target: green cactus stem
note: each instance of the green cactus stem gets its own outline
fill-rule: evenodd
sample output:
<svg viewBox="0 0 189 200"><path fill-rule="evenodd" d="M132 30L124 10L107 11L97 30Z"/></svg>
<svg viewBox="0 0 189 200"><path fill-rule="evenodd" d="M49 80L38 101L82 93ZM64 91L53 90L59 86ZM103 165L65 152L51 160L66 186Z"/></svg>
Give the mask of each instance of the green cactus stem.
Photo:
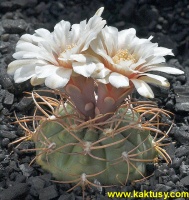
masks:
<svg viewBox="0 0 189 200"><path fill-rule="evenodd" d="M35 100L38 109L42 111L45 116L41 117L38 126L34 131L32 135L32 139L35 143L36 149L36 161L44 169L52 173L53 177L57 180L66 183L74 183L84 185L87 183L93 183L96 179L103 185L117 185L124 184L129 180L131 181L145 178L146 172L146 163L153 162L157 157L159 152L168 161L170 157L161 148L159 143L155 141L157 138L157 134L162 134L164 139L165 135L160 130L156 129L150 121L155 118L160 119L157 116L157 109L152 106L141 106L133 108L130 102L121 106L111 118L102 123L99 119L105 116L103 114L92 119L85 121L70 101L66 103L62 100L58 101L51 98L38 96L40 95L35 94L35 99L40 98L43 102L39 103ZM145 113L149 116L152 116L151 120L145 121L141 120ZM46 104L52 111L50 112L46 111L40 106ZM155 137L150 136L152 131L156 131ZM39 117L34 116L34 120L39 119Z"/></svg>
<svg viewBox="0 0 189 200"><path fill-rule="evenodd" d="M59 101L55 98L40 95L34 92L31 94L36 105L36 109L33 117L26 117L17 121L26 131L26 136L18 140L29 139L34 140L35 148L36 154L35 161L44 169L52 174L56 181L64 183L72 183L84 187L87 185L95 185L94 182L98 181L102 186L123 185L129 181L133 181L146 178L146 164L150 162L156 162L159 155L169 162L172 160L162 147L161 141L169 134L159 130L160 120L161 114L169 117L169 113L156 107L153 103L145 102L137 102L137 105L131 103L129 99L113 114L107 120L103 121L106 116L101 114L92 119L86 120L85 116L76 109L73 102L72 103L66 95L58 91L48 91L60 96ZM32 131L23 125L32 120L34 130ZM42 112L41 116L36 114Z"/></svg>

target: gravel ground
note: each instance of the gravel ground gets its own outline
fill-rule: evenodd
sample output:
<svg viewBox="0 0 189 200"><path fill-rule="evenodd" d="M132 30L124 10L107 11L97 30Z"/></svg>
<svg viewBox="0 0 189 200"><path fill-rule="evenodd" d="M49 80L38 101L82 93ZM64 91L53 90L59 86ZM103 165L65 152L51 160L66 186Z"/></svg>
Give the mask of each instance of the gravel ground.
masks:
<svg viewBox="0 0 189 200"><path fill-rule="evenodd" d="M23 143L18 148L8 145L23 135L23 131L18 126L11 123L15 111L18 117L30 114L33 104L31 100L25 97L24 91L32 91L33 89L29 82L21 84L15 84L12 77L8 76L6 72L7 65L13 60L12 55L14 51L16 43L21 35L25 33L33 33L35 29L44 27L52 31L55 24L63 19L68 20L72 23L77 23L84 19L91 17L99 7L104 6L105 10L103 16L107 21L109 25L115 26L119 29L134 27L137 31L137 36L146 38L153 34L154 38L153 41L158 43L162 46L173 49L176 57L166 57L169 64L185 71L185 74L176 77L171 75L166 75L171 84L170 90L154 87L155 95L155 99L161 107L171 111L175 114L175 124L170 133L170 137L166 140L172 144L167 149L173 161L169 166L163 161L156 166L148 165L148 169L149 173L154 171L154 175L145 181L133 185L129 184L121 188L120 187L104 189L101 192L94 188L88 189L85 194L86 199L101 200L109 199L105 195L107 191L130 191L134 190L141 191L145 190L152 191L189 191L189 114L189 81L187 78L189 74L189 0L132 0L128 1L122 0L98 0L94 1L84 0L55 0L57 1L46 0L42 1L38 0L0 0L0 106L0 200L7 200L78 200L82 199L82 193L81 188L77 187L70 193L65 192L72 187L68 184L58 184L51 182L51 175L45 172L35 163L29 166L30 161L35 157L33 152L24 153L20 150L34 147L33 143L28 141ZM177 200L184 200L184 198L177 198ZM43 88L38 86L36 89Z"/></svg>

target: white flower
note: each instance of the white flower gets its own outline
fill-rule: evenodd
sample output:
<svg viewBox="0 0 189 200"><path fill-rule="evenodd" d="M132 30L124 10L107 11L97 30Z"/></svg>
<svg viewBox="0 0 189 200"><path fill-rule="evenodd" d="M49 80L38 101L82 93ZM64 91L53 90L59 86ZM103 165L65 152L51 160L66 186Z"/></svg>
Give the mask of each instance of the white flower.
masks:
<svg viewBox="0 0 189 200"><path fill-rule="evenodd" d="M134 85L140 95L151 98L155 97L151 89L147 83L152 83L164 86L168 88L169 84L165 77L148 73L148 72L153 71L158 71L165 72L171 74L184 74L181 70L166 66L164 56L169 55L173 55L172 50L162 47L158 47L157 43L151 43L152 36L148 39L139 39L136 35L136 31L132 28L118 32L117 28L111 27L106 26L101 32L96 39L92 41L90 46L94 52L100 56L99 59L107 70L109 70L108 75L104 78L98 80L104 83L109 83L113 86L117 88L127 88L132 86L130 85Z"/></svg>
<svg viewBox="0 0 189 200"><path fill-rule="evenodd" d="M92 61L92 57L87 55L86 52L92 40L96 38L98 34L104 26L106 22L100 17L103 11L103 8L100 8L93 17L89 19L88 24L85 19L85 21L80 22L80 24L74 24L71 26L69 22L63 20L56 25L52 33L45 29L39 29L34 32L36 33L32 35L28 34L23 35L18 42L16 48L16 53L13 54L13 56L16 60L9 64L8 68L8 72L10 75L14 75L14 79L16 83L23 82L31 78L31 85L38 85L44 83L50 88L54 89L63 87L67 84L71 77L75 72L87 77L91 75L97 67ZM78 60L82 62L78 62Z"/></svg>

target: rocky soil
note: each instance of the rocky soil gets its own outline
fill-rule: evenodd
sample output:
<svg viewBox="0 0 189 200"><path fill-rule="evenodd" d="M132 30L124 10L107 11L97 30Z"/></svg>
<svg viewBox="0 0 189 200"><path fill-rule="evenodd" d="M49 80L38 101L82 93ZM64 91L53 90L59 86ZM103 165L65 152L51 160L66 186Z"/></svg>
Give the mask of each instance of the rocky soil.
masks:
<svg viewBox="0 0 189 200"><path fill-rule="evenodd" d="M154 171L154 175L142 182L139 182L134 185L128 183L125 187L107 188L100 191L94 188L88 189L85 194L86 199L99 200L106 200L106 191L130 191L134 190L141 191L145 190L152 191L189 191L189 94L189 82L188 78L189 72L189 0L132 0L128 1L122 0L98 0L94 1L86 0L51 0L0 0L0 200L82 200L82 191L80 187L76 187L71 193L65 192L72 187L68 184L59 184L51 182L51 175L43 171L38 165L34 163L30 166L29 164L35 155L33 152L22 152L23 149L33 148L33 142L27 141L18 146L9 144L24 135L22 129L13 123L14 111L18 117L30 114L33 104L31 100L25 97L24 91L31 91L34 89L40 89L44 86L34 88L30 85L29 81L21 84L15 84L12 78L6 72L7 65L13 60L12 55L15 50L15 45L21 35L25 33L33 34L35 29L40 28L46 28L52 31L55 24L63 19L73 23L77 23L92 16L99 7L104 6L105 8L103 15L109 25L116 26L119 30L127 28L134 27L137 31L137 36L146 38L153 34L153 41L158 43L162 46L173 49L175 57L167 57L167 62L172 66L176 67L185 71L185 74L178 76L166 75L171 84L170 90L154 87L155 95L155 100L159 106L172 112L175 114L175 124L172 129L166 142L172 143L166 148L172 159L172 164L168 165L163 161L156 166L148 164L148 169L149 173ZM177 200L184 200L184 198L177 198Z"/></svg>

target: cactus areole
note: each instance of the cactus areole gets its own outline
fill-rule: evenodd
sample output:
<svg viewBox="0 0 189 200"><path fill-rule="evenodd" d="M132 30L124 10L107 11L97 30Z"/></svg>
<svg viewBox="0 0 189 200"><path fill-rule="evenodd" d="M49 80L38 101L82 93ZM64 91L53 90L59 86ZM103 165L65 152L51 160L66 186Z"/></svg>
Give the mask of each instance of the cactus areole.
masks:
<svg viewBox="0 0 189 200"><path fill-rule="evenodd" d="M58 117L51 117L47 120L41 120L40 124L36 130L33 136L37 151L36 160L44 169L52 173L57 180L74 182L76 180L81 180L84 174L86 176L88 181L93 182L96 178L102 185L113 185L124 184L129 180L141 179L145 177L146 165L147 162L152 162L157 155L157 153L154 148L153 138L150 134L150 131L142 128L138 113L133 110L128 109L128 107L118 109L114 116L105 122L97 122L93 119L80 123L74 111L70 107L68 104L62 109L59 108L59 113Z"/></svg>

